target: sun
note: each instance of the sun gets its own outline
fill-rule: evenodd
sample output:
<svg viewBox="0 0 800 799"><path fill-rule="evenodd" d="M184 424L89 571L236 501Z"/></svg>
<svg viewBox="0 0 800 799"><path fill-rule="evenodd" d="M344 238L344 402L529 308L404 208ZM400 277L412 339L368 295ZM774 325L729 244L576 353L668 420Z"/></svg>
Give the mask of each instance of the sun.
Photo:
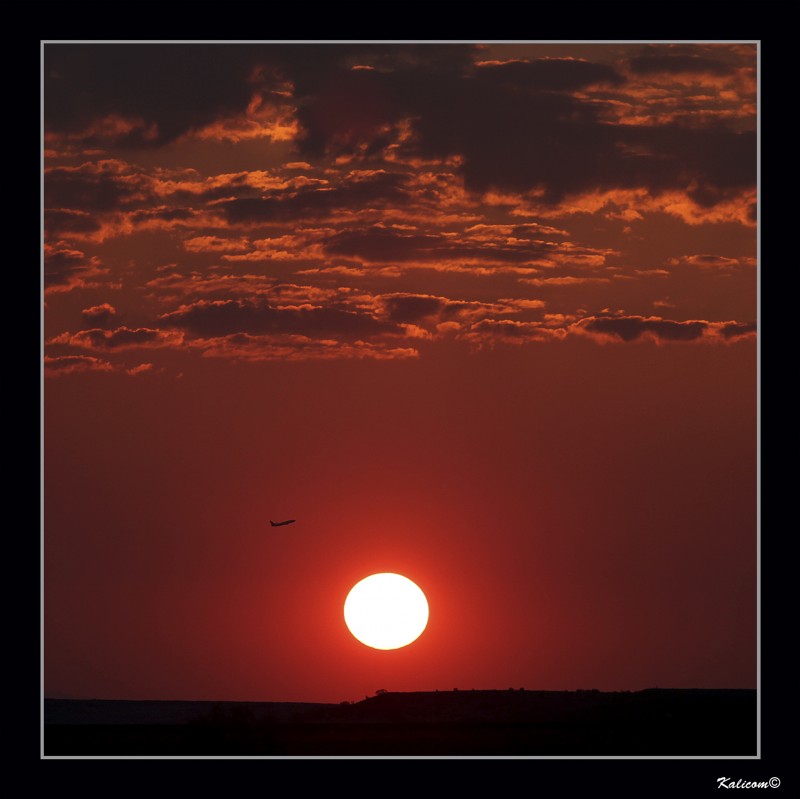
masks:
<svg viewBox="0 0 800 799"><path fill-rule="evenodd" d="M370 575L359 582L351 589L344 603L344 616L347 627L355 638L364 644L376 649L389 650L401 648L415 641L425 629L429 615L429 607L424 593L413 581L401 575L392 573L379 573Z"/></svg>

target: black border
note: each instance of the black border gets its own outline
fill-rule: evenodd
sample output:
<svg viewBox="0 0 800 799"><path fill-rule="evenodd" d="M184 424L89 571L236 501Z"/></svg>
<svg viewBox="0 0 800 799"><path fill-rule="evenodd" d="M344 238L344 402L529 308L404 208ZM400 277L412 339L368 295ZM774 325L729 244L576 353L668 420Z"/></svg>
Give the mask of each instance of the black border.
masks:
<svg viewBox="0 0 800 799"><path fill-rule="evenodd" d="M4 169L7 219L6 242L15 252L7 258L6 296L5 487L10 490L3 547L2 757L2 781L16 797L48 797L73 792L85 797L139 797L174 790L193 796L312 795L320 791L357 795L459 794L486 797L524 795L546 797L699 797L718 794L718 776L757 780L779 777L781 786L767 797L800 795L800 693L797 508L797 338L792 318L798 295L795 232L798 222L798 150L797 39L800 5L772 0L755 3L706 2L482 4L438 3L341 3L315 7L233 2L189 3L67 3L8 0L1 6L3 38ZM616 760L41 760L40 755L40 550L39 211L39 41L86 39L251 39L505 40L528 39L755 40L761 41L762 116L761 225L761 555L761 758L757 760ZM778 306L776 296L790 301Z"/></svg>

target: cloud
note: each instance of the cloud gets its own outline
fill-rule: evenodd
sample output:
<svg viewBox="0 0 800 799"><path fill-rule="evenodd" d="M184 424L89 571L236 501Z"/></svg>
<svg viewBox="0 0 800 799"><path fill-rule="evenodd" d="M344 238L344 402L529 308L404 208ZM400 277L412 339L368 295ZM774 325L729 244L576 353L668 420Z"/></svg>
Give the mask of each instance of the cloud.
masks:
<svg viewBox="0 0 800 799"><path fill-rule="evenodd" d="M391 360L417 358L420 354L416 349L408 347L392 347L382 343L368 342L362 340L350 341L341 341L333 339L317 339L295 334L255 335L238 333L232 335L206 339L196 339L190 345L202 350L203 357L228 359L241 362L284 361L351 359Z"/></svg>
<svg viewBox="0 0 800 799"><path fill-rule="evenodd" d="M642 277L654 277L661 278L669 276L670 272L667 270L659 268L652 268L648 269L633 269L631 274Z"/></svg>
<svg viewBox="0 0 800 799"><path fill-rule="evenodd" d="M437 235L419 234L403 234L392 230L377 228L366 230L348 230L335 234L326 241L324 248L327 255L358 257L365 260L381 262L409 260L413 258L433 258L438 257L431 250L442 243L442 239Z"/></svg>
<svg viewBox="0 0 800 799"><path fill-rule="evenodd" d="M105 327L111 322L113 317L117 315L116 309L108 303L104 303L99 305L90 307L82 310L81 314L86 321L101 327Z"/></svg>
<svg viewBox="0 0 800 799"><path fill-rule="evenodd" d="M608 64L577 58L546 58L479 61L480 48L468 45L320 44L302 46L275 44L145 44L129 46L47 44L45 48L45 125L50 136L83 136L86 147L107 138L119 145L157 148L188 134L236 141L253 136L296 141L293 166L326 156L343 161L453 164L468 190L481 195L491 191L533 194L550 207L586 193L639 189L655 197L669 191L683 193L706 212L755 186L756 132L727 127L723 115L704 125L636 121L642 78L659 75L703 74L731 81L755 66L755 48L743 51L724 45L649 48L623 62L638 84L630 87L624 74ZM404 201L402 186L340 187L282 196L221 198L228 222L243 224L327 214L372 203ZM136 189L100 179L79 188L61 172L49 191L63 201L81 192L82 207L99 207L106 198L112 207L136 201ZM628 104L634 113L622 124L614 124L608 110ZM711 100L692 99L686 114L698 118ZM738 96L722 99L735 110Z"/></svg>
<svg viewBox="0 0 800 799"><path fill-rule="evenodd" d="M380 294L376 299L383 307L384 312L390 320L401 324L438 326L449 321L469 322L496 315L525 313L542 309L545 304L542 300L512 298L500 299L494 302L454 300L439 296L407 293Z"/></svg>
<svg viewBox="0 0 800 799"><path fill-rule="evenodd" d="M478 47L467 45L364 44L324 43L302 46L290 43L142 44L133 45L73 44L48 43L44 49L45 130L51 136L80 141L89 146L100 143L139 148L161 147L189 134L233 141L261 135L280 141L293 135L295 98L302 98L301 110L334 133L348 130L347 115L355 115L364 127L372 119L381 119L371 108L380 102L380 94L371 96L369 105L360 101L365 97L342 80L342 76L370 74L370 70L353 70L354 65L370 66L379 71L457 72L470 62ZM317 100L310 109L309 96Z"/></svg>
<svg viewBox="0 0 800 799"><path fill-rule="evenodd" d="M121 160L107 158L94 161L87 161L76 167L64 166L52 167L46 170L44 184L44 207L108 214L115 211L142 209L149 211L159 210L172 214L182 211L187 215L193 206L200 206L216 200L244 197L258 197L266 192L325 185L327 180L296 175L286 178L275 172L260 170L220 174L202 177L193 169L153 169L149 171Z"/></svg>
<svg viewBox="0 0 800 799"><path fill-rule="evenodd" d="M44 213L44 228L46 236L53 238L71 234L84 235L91 235L100 230L101 226L99 221L89 212L58 209L46 209Z"/></svg>
<svg viewBox="0 0 800 799"><path fill-rule="evenodd" d="M516 224L490 224L482 223L473 225L466 228L465 233L472 238L479 240L494 240L500 237L506 237L512 240L537 238L542 235L569 236L569 231L536 222L528 222Z"/></svg>
<svg viewBox="0 0 800 799"><path fill-rule="evenodd" d="M97 328L79 331L75 333L64 333L50 339L47 343L51 345L58 344L93 350L118 350L140 348L156 348L168 346L180 346L183 342L183 335L179 332L145 328L137 328L133 329L124 326L111 330Z"/></svg>
<svg viewBox="0 0 800 799"><path fill-rule="evenodd" d="M511 320L484 319L472 325L467 329L457 335L458 339L467 342L477 348L502 344L520 345L564 339L566 332L563 328L546 326L539 322L530 322Z"/></svg>
<svg viewBox="0 0 800 799"><path fill-rule="evenodd" d="M260 224L268 222L324 217L340 214L347 209L358 209L367 204L374 206L387 204L402 205L408 204L411 198L407 185L408 179L404 174L379 171L367 173L351 173L345 176L342 184L332 188L311 186L303 186L294 191L253 198L237 198L218 202L212 207L222 213L230 224Z"/></svg>
<svg viewBox="0 0 800 799"><path fill-rule="evenodd" d="M230 300L198 301L162 315L159 320L169 326L182 328L199 337L218 337L238 333L261 334L294 334L316 337L339 335L347 337L360 337L386 334L401 335L403 331L399 325L379 319L369 313L334 308L305 305L298 307L276 308L264 301Z"/></svg>
<svg viewBox="0 0 800 799"><path fill-rule="evenodd" d="M44 284L46 293L69 291L73 289L89 285L89 279L98 277L107 273L96 256L87 256L83 251L71 248L60 243L56 245L44 244Z"/></svg>
<svg viewBox="0 0 800 799"><path fill-rule="evenodd" d="M253 94L244 114L238 113L217 120L192 132L192 136L198 139L207 139L232 143L255 139L265 139L275 142L292 141L298 136L299 128L295 116L296 109L287 101L286 93L260 91Z"/></svg>
<svg viewBox="0 0 800 799"><path fill-rule="evenodd" d="M218 119L245 113L255 90L277 88L277 83L266 74L256 75L253 71L262 47L244 44L223 44L200 46L186 43L125 45L48 43L44 48L45 127L47 131L80 138L84 143L112 142L120 146L153 147L169 143L188 131L201 129Z"/></svg>
<svg viewBox="0 0 800 799"><path fill-rule="evenodd" d="M650 75L659 73L676 74L686 73L699 74L709 74L719 76L726 76L731 74L736 70L733 66L720 60L701 55L671 54L663 54L649 53L644 55L637 56L629 59L627 65L632 72L638 75Z"/></svg>
<svg viewBox="0 0 800 799"><path fill-rule="evenodd" d="M320 240L326 234L318 230L306 230L300 229L295 232L273 237L258 239L251 243L255 249L237 254L226 253L222 255L222 259L231 263L267 261L275 260L280 261L296 261L322 258L324 254Z"/></svg>
<svg viewBox="0 0 800 799"><path fill-rule="evenodd" d="M294 274L303 275L324 277L333 277L342 276L358 278L374 277L399 278L404 272L395 266L389 266L377 268L371 267L367 268L360 266L351 266L339 265L328 267L315 267L299 270Z"/></svg>
<svg viewBox="0 0 800 799"><path fill-rule="evenodd" d="M257 289L258 277L240 287L236 276L222 276L203 280L174 275L150 281L171 297L181 293L213 294L217 286L223 299L200 299L163 314L158 318L162 324L187 331L195 339L223 338L239 334L254 336L300 336L313 340L329 338L346 340L361 339L377 342L385 338L435 337L440 325L448 322L469 323L492 316L538 314L544 306L544 301L528 298L507 298L492 302L456 300L440 296L402 292L376 295L346 287L326 288L263 281L263 288ZM243 298L230 298L231 291L241 291ZM252 298L258 290L259 299Z"/></svg>
<svg viewBox="0 0 800 799"><path fill-rule="evenodd" d="M269 307L270 311L294 311L323 305L333 309L373 313L379 309L379 302L374 296L354 288L340 285L327 286L300 284L279 281L267 275L216 273L185 275L176 271L150 280L145 285L149 291L147 296L163 303L182 302L184 308L190 307L194 299L235 302L241 297L246 306L255 303L256 311L260 303ZM227 311L236 313L234 308Z"/></svg>
<svg viewBox="0 0 800 799"><path fill-rule="evenodd" d="M116 370L114 366L107 361L91 356L73 355L54 357L45 355L44 362L44 370L45 376L53 376L94 371L108 372Z"/></svg>
<svg viewBox="0 0 800 799"><path fill-rule="evenodd" d="M194 252L241 252L247 250L250 244L247 238L224 238L213 235L191 237L183 241L183 246L187 251Z"/></svg>
<svg viewBox="0 0 800 799"><path fill-rule="evenodd" d="M744 337L754 337L757 331L757 326L755 322L749 323L728 322L726 323L721 323L716 326L716 332L725 339L730 339Z"/></svg>
<svg viewBox="0 0 800 799"><path fill-rule="evenodd" d="M391 295L383 297L389 320L394 322L409 323L417 323L431 317L438 316L446 306L447 302L444 298L425 295L400 294L402 295Z"/></svg>
<svg viewBox="0 0 800 799"><path fill-rule="evenodd" d="M201 296L223 298L238 295L256 296L270 294L276 286L276 280L270 276L246 274L241 275L227 274L206 274L194 273L187 275L177 272L172 272L145 282L145 286L150 292L148 296L156 297L163 301L171 301Z"/></svg>
<svg viewBox="0 0 800 799"><path fill-rule="evenodd" d="M624 82L625 78L611 66L605 64L593 63L583 59L571 58L541 58L532 60L487 61L479 62L477 75L481 79L507 84L517 84L529 89L567 92L583 88L590 85L603 83L616 86Z"/></svg>
<svg viewBox="0 0 800 799"><path fill-rule="evenodd" d="M755 133L733 131L720 126L697 130L674 125L644 126L607 124L593 103L561 92L540 90L533 79L521 85L519 75L503 74L543 68L547 62L477 68L471 75L431 74L423 80L416 73L368 73L396 105L384 117L385 124L395 124L398 118L412 119L410 137L399 146L410 155L438 159L460 156L460 170L468 189L482 194L492 190L522 193L539 190L544 201L554 205L571 195L622 188L642 188L653 193L671 190L690 191L695 184L709 196L728 188L755 186ZM310 131L306 140L315 142L313 152L353 152L352 143L329 135L310 118L305 121ZM601 72L599 65L571 61L568 69ZM566 63L550 63L546 68L564 70Z"/></svg>
<svg viewBox="0 0 800 799"><path fill-rule="evenodd" d="M513 263L520 268L510 270L526 274L536 270L537 266L549 267L562 262L600 266L612 251L578 246L570 242L556 242L533 239L529 230L522 231L526 236L503 235L503 227L514 230L515 226L484 226L472 226L463 234L448 232L425 233L391 229L377 226L367 229L349 229L333 235L323 242L324 251L328 256L357 258L363 262L404 264L444 270L468 269L472 266L494 267Z"/></svg>
<svg viewBox="0 0 800 799"><path fill-rule="evenodd" d="M135 376L141 374L147 373L152 371L154 367L152 363L142 363L136 366L125 370L128 375Z"/></svg>
<svg viewBox="0 0 800 799"><path fill-rule="evenodd" d="M671 259L667 262L672 266L683 265L695 266L706 269L727 270L737 267L744 266L752 267L756 265L756 258L744 257L735 258L724 256L709 254L694 254Z"/></svg>
<svg viewBox="0 0 800 799"><path fill-rule="evenodd" d="M734 223L754 228L756 222L755 209L756 189L729 190L716 196L717 202L711 206L701 201L703 192L695 193L698 184L692 184L691 191L666 190L654 195L645 189L618 189L588 192L574 196L561 204L549 205L534 197L521 198L510 195L495 195L490 193L485 199L494 205L508 207L510 215L517 216L563 219L586 214L596 214L601 218L630 221L643 219L645 214L665 213L693 226L714 223Z"/></svg>
<svg viewBox="0 0 800 799"><path fill-rule="evenodd" d="M106 212L143 203L151 199L150 182L145 176L137 173L121 161L108 159L95 162L87 162L78 167L54 167L46 170L44 177L44 204L46 208L55 208Z"/></svg>
<svg viewBox="0 0 800 799"><path fill-rule="evenodd" d="M387 352L423 351L446 338L449 346L517 344L581 335L599 342L670 341L733 343L755 336L755 329L723 309L742 306L748 256L747 231L714 230L709 223L755 224L755 112L750 106L755 49L706 46L610 47L603 61L574 58L502 58L503 47L364 45L150 46L46 45L46 168L46 279L48 292L102 284L103 290L81 303L74 296L53 298L48 329L64 331L51 346L80 348L90 355L163 347L245 361L279 358L388 357ZM698 270L727 277L736 296L708 299L693 293L709 284ZM108 304L111 269L128 296ZM545 45L507 49L507 53L546 53ZM692 314L713 314L728 321L681 320ZM648 315L677 305L673 320ZM177 71L158 83L153 76L171 66ZM227 53L236 54L215 73L213 65ZM136 326L125 327L137 305ZM74 333L76 310L84 321Z"/></svg>
<svg viewBox="0 0 800 799"><path fill-rule="evenodd" d="M710 327L707 321L688 321L680 322L654 317L629 316L611 317L596 317L592 316L579 321L570 326L573 332L584 332L598 338L609 338L629 342L644 337L648 337L664 341L694 341L700 339Z"/></svg>
<svg viewBox="0 0 800 799"><path fill-rule="evenodd" d="M519 282L537 286L567 286L591 284L606 283L611 283L611 278L593 277L559 276L561 277L535 278L519 278Z"/></svg>
<svg viewBox="0 0 800 799"><path fill-rule="evenodd" d="M593 316L576 319L572 314L546 314L542 322L509 320L484 319L456 333L458 338L475 346L505 344L523 344L548 340L562 340L571 335L587 336L599 343L620 342L629 342L648 339L656 342L685 342L726 343L755 337L756 323L716 322L693 320L680 322L656 317L628 316Z"/></svg>
<svg viewBox="0 0 800 799"><path fill-rule="evenodd" d="M149 363L144 363L128 368L122 365L115 365L105 360L92 356L80 355L52 356L44 355L44 377L51 378L74 374L95 373L120 373L135 376L152 371L153 365Z"/></svg>

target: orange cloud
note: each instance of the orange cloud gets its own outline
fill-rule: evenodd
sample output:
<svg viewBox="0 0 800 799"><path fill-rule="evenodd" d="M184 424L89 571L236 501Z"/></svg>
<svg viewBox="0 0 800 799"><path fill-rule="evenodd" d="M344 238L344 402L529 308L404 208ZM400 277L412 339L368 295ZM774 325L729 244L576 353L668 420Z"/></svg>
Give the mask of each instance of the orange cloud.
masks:
<svg viewBox="0 0 800 799"><path fill-rule="evenodd" d="M729 270L738 267L754 267L756 264L756 259L751 257L745 257L733 258L724 256L709 254L694 254L671 259L667 262L672 266L687 265L699 267L704 269Z"/></svg>
<svg viewBox="0 0 800 799"><path fill-rule="evenodd" d="M80 355L52 356L44 355L44 375L46 379L68 375L90 373L115 373L135 376L152 371L153 365L149 363L143 363L130 368L120 365L115 365L105 360L92 356Z"/></svg>
<svg viewBox="0 0 800 799"><path fill-rule="evenodd" d="M419 351L409 347L391 347L359 340L352 342L344 342L333 339L314 339L300 335L255 335L240 333L228 336L193 340L189 346L202 350L203 358L223 358L241 362L325 360L347 359L400 360L419 357Z"/></svg>
<svg viewBox="0 0 800 799"><path fill-rule="evenodd" d="M699 185L691 184L687 191L670 190L654 194L645 189L619 189L603 191L594 191L571 195L559 204L544 204L534 195L519 197L510 212L513 216L555 218L562 218L580 214L599 215L610 219L641 220L646 213L662 212L678 218L690 226L712 223L736 223L749 227L755 227L754 211L756 199L755 189L737 189L715 197L713 205L701 203L698 199L701 195ZM512 197L504 195L502 204L509 204ZM693 191L697 193L696 198L692 196Z"/></svg>
<svg viewBox="0 0 800 799"><path fill-rule="evenodd" d="M147 328L130 328L123 326L112 330L107 330L98 328L70 333L64 333L50 339L47 343L51 345L59 344L74 347L93 350L119 350L143 348L176 347L183 343L183 332L169 331Z"/></svg>
<svg viewBox="0 0 800 799"><path fill-rule="evenodd" d="M111 113L95 119L81 130L72 132L61 132L47 131L44 135L45 142L56 146L64 142L96 142L101 141L109 144L136 141L147 143L155 142L158 138L159 132L158 124L154 122L149 123L140 117L134 116L127 116L116 113Z"/></svg>
<svg viewBox="0 0 800 799"><path fill-rule="evenodd" d="M300 129L295 114L297 109L286 103L275 103L273 99L260 92L255 92L244 114L225 117L187 133L185 139L215 140L235 143L255 139L265 139L272 142L285 142L294 141L298 136Z"/></svg>
<svg viewBox="0 0 800 799"><path fill-rule="evenodd" d="M51 377L70 374L94 371L109 372L114 371L114 366L107 361L92 356L74 355L54 357L44 355L44 373L46 377Z"/></svg>
<svg viewBox="0 0 800 799"><path fill-rule="evenodd" d="M235 238L224 238L213 235L207 235L203 236L198 236L186 239L182 243L185 250L192 252L239 252L247 249L250 245L249 240L243 237Z"/></svg>
<svg viewBox="0 0 800 799"><path fill-rule="evenodd" d="M457 335L458 339L466 342L479 349L485 346L493 347L499 344L521 345L562 339L566 336L566 332L563 328L546 326L539 322L527 322L512 320L485 319L472 325L463 332Z"/></svg>
<svg viewBox="0 0 800 799"><path fill-rule="evenodd" d="M539 278L518 278L519 282L539 286L566 286L599 283L608 283L612 282L609 278L589 277L563 276L561 277Z"/></svg>

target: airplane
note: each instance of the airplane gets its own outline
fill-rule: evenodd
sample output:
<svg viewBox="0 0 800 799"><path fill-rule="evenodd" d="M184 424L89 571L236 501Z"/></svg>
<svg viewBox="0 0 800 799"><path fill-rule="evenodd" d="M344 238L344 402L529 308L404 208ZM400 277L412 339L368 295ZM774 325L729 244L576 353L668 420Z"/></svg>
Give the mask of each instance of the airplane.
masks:
<svg viewBox="0 0 800 799"><path fill-rule="evenodd" d="M292 519L288 520L279 522L275 522L271 520L270 521L271 526L274 527L287 525L295 522L297 520Z"/></svg>

